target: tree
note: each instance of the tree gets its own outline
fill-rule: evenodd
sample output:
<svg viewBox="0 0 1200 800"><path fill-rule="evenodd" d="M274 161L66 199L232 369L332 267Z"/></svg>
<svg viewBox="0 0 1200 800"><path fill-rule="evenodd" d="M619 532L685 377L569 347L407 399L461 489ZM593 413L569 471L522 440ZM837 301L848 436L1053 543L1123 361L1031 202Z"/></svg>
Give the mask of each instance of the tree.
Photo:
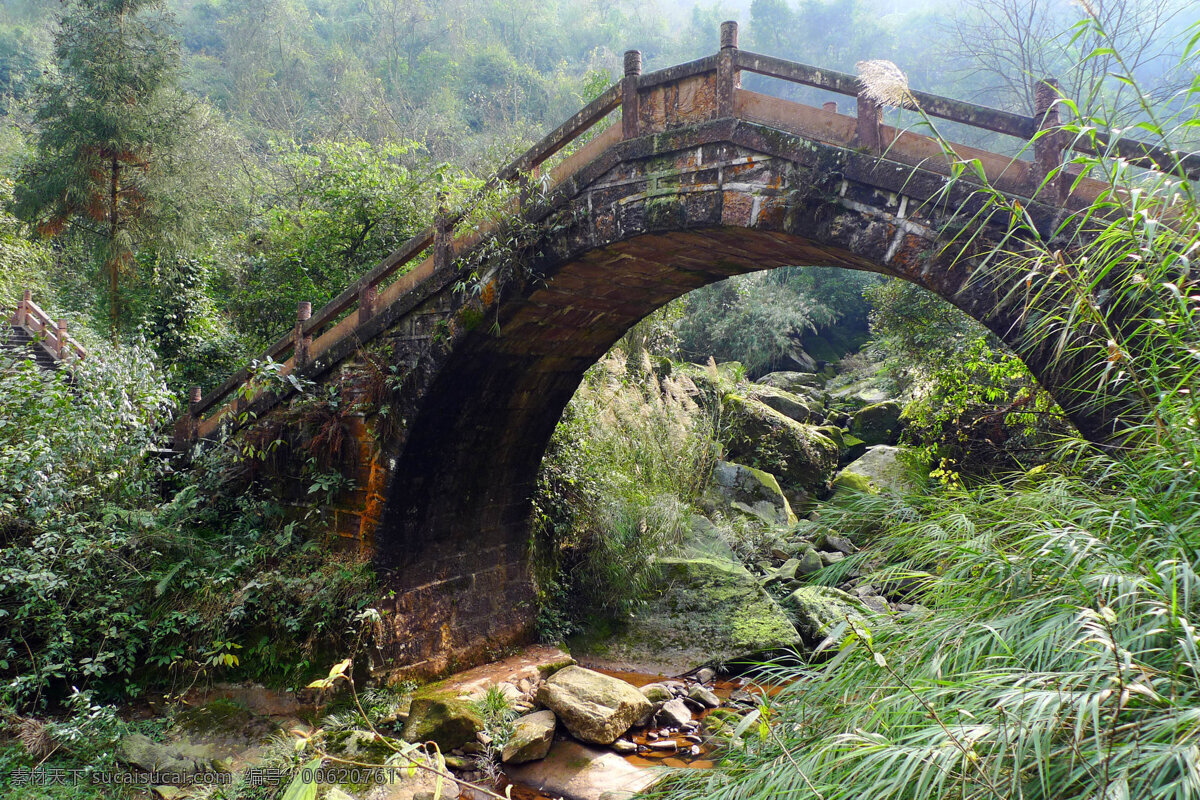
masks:
<svg viewBox="0 0 1200 800"><path fill-rule="evenodd" d="M1063 95L1076 102L1085 114L1105 105L1119 113L1137 105L1126 85L1108 80L1116 68L1116 52L1120 52L1127 68L1151 88L1151 94L1162 100L1173 93L1177 76L1170 75L1165 59L1172 46L1172 28L1184 28L1177 18L1187 5L1176 0L1090 0L1078 2L1063 0L966 0L949 24L955 56L961 61L964 75L978 83L987 100L1028 113L1033 111L1036 84L1045 77L1058 77ZM1089 16L1097 24L1082 30L1074 26ZM1108 37L1098 35L1101 28Z"/></svg>
<svg viewBox="0 0 1200 800"><path fill-rule="evenodd" d="M69 231L89 238L103 274L112 328L115 332L121 315L121 286L124 274L133 269L136 247L154 233L165 212L156 188L179 167L172 157L192 107L176 88L180 63L177 44L170 34L172 19L159 0L72 0L62 15L55 37L54 55L57 67L39 87L37 155L22 172L15 195L15 214L34 224L42 235L52 236Z"/></svg>

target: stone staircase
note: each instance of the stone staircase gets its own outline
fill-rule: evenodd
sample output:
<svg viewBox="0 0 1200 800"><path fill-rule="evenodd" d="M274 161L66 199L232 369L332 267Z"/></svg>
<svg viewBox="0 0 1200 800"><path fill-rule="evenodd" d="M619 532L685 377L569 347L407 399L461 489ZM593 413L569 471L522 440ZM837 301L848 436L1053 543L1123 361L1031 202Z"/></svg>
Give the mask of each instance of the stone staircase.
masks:
<svg viewBox="0 0 1200 800"><path fill-rule="evenodd" d="M0 353L8 354L31 359L41 368L45 370L56 370L60 362L38 342L35 336L23 327L14 325L10 322L0 329Z"/></svg>

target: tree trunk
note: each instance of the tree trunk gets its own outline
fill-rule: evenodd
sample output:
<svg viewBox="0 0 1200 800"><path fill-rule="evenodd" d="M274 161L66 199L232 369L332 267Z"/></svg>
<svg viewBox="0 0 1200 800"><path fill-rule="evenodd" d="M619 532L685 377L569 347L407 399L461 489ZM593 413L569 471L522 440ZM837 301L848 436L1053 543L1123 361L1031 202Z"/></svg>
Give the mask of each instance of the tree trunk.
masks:
<svg viewBox="0 0 1200 800"><path fill-rule="evenodd" d="M119 277L121 259L117 244L120 231L119 195L120 191L120 161L115 153L111 158L110 203L110 228L108 252L106 256L105 268L108 273L111 332L115 340L118 331L121 312L119 292L120 292Z"/></svg>

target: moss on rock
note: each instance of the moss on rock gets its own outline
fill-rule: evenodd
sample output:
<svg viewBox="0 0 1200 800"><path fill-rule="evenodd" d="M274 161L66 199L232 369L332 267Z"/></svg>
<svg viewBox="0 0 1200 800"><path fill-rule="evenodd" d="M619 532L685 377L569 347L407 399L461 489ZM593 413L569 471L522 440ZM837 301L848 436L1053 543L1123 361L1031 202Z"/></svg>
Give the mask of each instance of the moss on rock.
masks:
<svg viewBox="0 0 1200 800"><path fill-rule="evenodd" d="M731 393L724 396L728 420L727 445L730 457L767 471L776 476L783 486L808 490L825 488L829 483L837 466L839 455L839 446L814 426L797 422L758 401Z"/></svg>

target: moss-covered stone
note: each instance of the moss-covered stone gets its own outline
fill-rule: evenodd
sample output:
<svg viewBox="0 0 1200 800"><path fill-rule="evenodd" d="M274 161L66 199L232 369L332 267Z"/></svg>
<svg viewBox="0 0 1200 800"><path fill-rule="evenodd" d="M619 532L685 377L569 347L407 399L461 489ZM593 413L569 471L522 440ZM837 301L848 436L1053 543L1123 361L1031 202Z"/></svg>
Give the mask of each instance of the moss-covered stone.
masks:
<svg viewBox="0 0 1200 800"><path fill-rule="evenodd" d="M835 479L833 484L835 492L861 492L878 493L882 491L900 492L918 489L925 481L928 473L907 456L907 448L880 445L871 448L841 471Z"/></svg>
<svg viewBox="0 0 1200 800"><path fill-rule="evenodd" d="M821 586L804 586L797 589L782 601L782 605L797 630L809 645L818 646L839 624L851 619L865 619L870 610L857 598L836 588Z"/></svg>
<svg viewBox="0 0 1200 800"><path fill-rule="evenodd" d="M443 752L448 751L474 739L476 732L482 729L482 720L478 712L467 702L438 694L429 694L414 697L403 733L405 741L416 743L430 741L435 741Z"/></svg>
<svg viewBox="0 0 1200 800"><path fill-rule="evenodd" d="M776 476L783 486L808 490L822 489L828 485L837 466L839 449L836 443L813 426L797 422L758 401L728 393L725 398L726 417L729 421L727 432L727 447L731 458L767 471Z"/></svg>
<svg viewBox="0 0 1200 800"><path fill-rule="evenodd" d="M814 373L790 371L779 371L770 373L760 378L755 382L761 385L779 388L788 392L793 392L802 387L824 389L825 381L823 377Z"/></svg>
<svg viewBox="0 0 1200 800"><path fill-rule="evenodd" d="M748 392L749 397L762 403L793 420L803 423L814 423L819 422L824 419L823 408L816 404L811 404L801 397L788 391L771 386L754 386Z"/></svg>
<svg viewBox="0 0 1200 800"><path fill-rule="evenodd" d="M706 498L707 503L713 508L724 511L735 510L760 519L769 524L788 524L796 522L796 517L776 478L767 472L741 464L718 461L714 468Z"/></svg>
<svg viewBox="0 0 1200 800"><path fill-rule="evenodd" d="M662 558L658 589L646 598L646 605L632 618L605 630L573 639L573 650L580 658L612 669L631 669L668 674L683 674L709 663L727 663L764 653L797 646L801 640L785 613L740 563L704 558Z"/></svg>
<svg viewBox="0 0 1200 800"><path fill-rule="evenodd" d="M902 409L899 403L894 401L887 401L865 406L854 413L849 431L868 445L894 444L899 436L900 428L900 418Z"/></svg>

